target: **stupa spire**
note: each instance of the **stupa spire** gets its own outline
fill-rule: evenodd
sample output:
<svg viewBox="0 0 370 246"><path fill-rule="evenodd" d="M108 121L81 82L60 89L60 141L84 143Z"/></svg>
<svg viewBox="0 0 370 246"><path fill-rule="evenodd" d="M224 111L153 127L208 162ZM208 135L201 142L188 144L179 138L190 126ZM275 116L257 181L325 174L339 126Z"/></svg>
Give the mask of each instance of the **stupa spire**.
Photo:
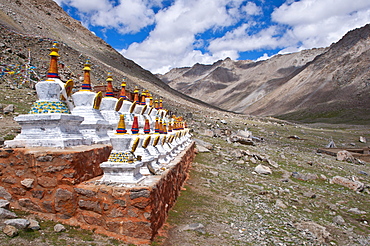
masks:
<svg viewBox="0 0 370 246"><path fill-rule="evenodd" d="M49 69L47 74L47 78L59 78L58 69L58 57L60 56L58 53L59 49L58 46L58 42L55 41L53 44L52 48L50 48L51 52L49 55L51 57L50 62L50 64Z"/></svg>
<svg viewBox="0 0 370 246"><path fill-rule="evenodd" d="M150 132L150 124L149 119L145 119L144 132L145 134L149 134Z"/></svg>
<svg viewBox="0 0 370 246"><path fill-rule="evenodd" d="M160 98L159 103L159 109L163 109L163 100L164 99Z"/></svg>
<svg viewBox="0 0 370 246"><path fill-rule="evenodd" d="M134 101L138 106L140 104L139 97L139 89L136 87L135 86L134 93Z"/></svg>
<svg viewBox="0 0 370 246"><path fill-rule="evenodd" d="M125 77L122 79L121 88L122 86L121 90L120 97L124 98L125 100L127 99L125 87L126 87L126 77Z"/></svg>
<svg viewBox="0 0 370 246"><path fill-rule="evenodd" d="M137 134L139 133L138 118L137 116L134 116L133 122L131 130L132 134Z"/></svg>
<svg viewBox="0 0 370 246"><path fill-rule="evenodd" d="M145 99L147 94L145 90L144 89L141 95L141 100L140 105L145 105L146 104Z"/></svg>
<svg viewBox="0 0 370 246"><path fill-rule="evenodd" d="M91 69L91 64L89 59L87 59L84 65L83 72L84 70L84 80L81 87L81 91L90 91L92 90L91 85L90 73Z"/></svg>
<svg viewBox="0 0 370 246"><path fill-rule="evenodd" d="M114 97L113 91L113 87L112 83L113 81L112 77L111 72L108 72L108 75L106 80L107 82L106 94L105 97Z"/></svg>
<svg viewBox="0 0 370 246"><path fill-rule="evenodd" d="M127 132L125 125L124 116L125 115L120 115L120 119L116 130L116 134L126 134Z"/></svg>

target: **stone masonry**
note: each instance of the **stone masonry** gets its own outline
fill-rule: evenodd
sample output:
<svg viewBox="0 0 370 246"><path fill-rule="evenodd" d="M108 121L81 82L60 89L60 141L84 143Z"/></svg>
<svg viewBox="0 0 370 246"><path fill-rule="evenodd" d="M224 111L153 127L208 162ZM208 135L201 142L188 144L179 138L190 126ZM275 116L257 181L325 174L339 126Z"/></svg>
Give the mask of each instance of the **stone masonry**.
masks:
<svg viewBox="0 0 370 246"><path fill-rule="evenodd" d="M119 239L129 243L140 244L148 244L166 220L169 210L174 204L181 188L188 175L189 168L194 157L194 144L191 144L171 162L170 167L160 175L151 175L136 185L123 185L119 186L98 184L102 174L99 164L107 160L112 148L110 145L79 146L72 149L32 148L0 149L0 197L9 201L12 207L37 214L42 217L87 229Z"/></svg>

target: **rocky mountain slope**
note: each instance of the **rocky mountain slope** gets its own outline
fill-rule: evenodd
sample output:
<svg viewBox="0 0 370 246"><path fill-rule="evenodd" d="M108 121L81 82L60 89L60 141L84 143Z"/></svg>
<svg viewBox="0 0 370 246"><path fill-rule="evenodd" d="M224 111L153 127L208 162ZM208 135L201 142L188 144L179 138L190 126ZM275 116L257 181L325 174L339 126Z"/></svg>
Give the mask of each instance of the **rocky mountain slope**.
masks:
<svg viewBox="0 0 370 246"><path fill-rule="evenodd" d="M174 69L164 75L157 75L173 88L193 97L228 110L236 112L263 116L270 115L294 119L319 120L330 117L341 118L345 117L347 121L358 120L368 120L369 111L368 107L370 100L369 94L370 90L370 72L368 68L370 48L370 24L349 32L341 40L327 48L305 50L297 53L282 55L277 55L268 60L256 62L250 61L233 61L229 59L221 60L211 65L205 65L197 64L192 67Z"/></svg>
<svg viewBox="0 0 370 246"><path fill-rule="evenodd" d="M125 58L108 44L81 25L81 23L72 18L52 0L18 0L14 1L0 1L0 36L1 40L0 49L1 65L10 69L18 67L27 63L29 54L31 55L31 64L36 67L35 71L41 78L47 71L49 59L48 54L53 40L60 42L60 62L65 65L65 69L60 72L64 81L72 77L77 84L82 73L83 64L89 57L93 65L92 80L93 85L104 85L108 70L112 72L115 86L119 88L123 77L127 77L127 89L133 89L136 85L143 89L147 89L159 97L163 97L166 105L173 105L172 110L177 110L185 105L191 108L208 107L207 105L195 99L189 98L174 90L160 80L155 76L132 61Z"/></svg>

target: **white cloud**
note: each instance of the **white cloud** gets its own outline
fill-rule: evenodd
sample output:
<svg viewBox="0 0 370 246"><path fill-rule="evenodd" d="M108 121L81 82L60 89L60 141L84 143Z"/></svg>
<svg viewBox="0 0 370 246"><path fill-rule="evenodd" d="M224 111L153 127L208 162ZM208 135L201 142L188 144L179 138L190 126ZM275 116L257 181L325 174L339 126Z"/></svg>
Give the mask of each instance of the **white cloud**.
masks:
<svg viewBox="0 0 370 246"><path fill-rule="evenodd" d="M98 26L106 28L112 28L123 34L130 33L134 33L138 32L143 28L154 23L155 14L151 7L161 5L162 0L121 0L116 3L114 1L106 0L54 0L60 5L68 5L76 8L79 12L79 14L85 26Z"/></svg>
<svg viewBox="0 0 370 246"><path fill-rule="evenodd" d="M343 0L339 1L331 0L304 0L290 4L284 4L275 10L272 14L272 18L276 23L288 25L289 29L287 29L284 38L287 42L286 47L283 52L290 51L296 51L316 47L325 47L338 40L351 29L360 27L370 22L370 1L364 0Z"/></svg>
<svg viewBox="0 0 370 246"><path fill-rule="evenodd" d="M246 2L248 3L244 6L242 8L245 13L249 15L258 15L262 14L262 10L260 6L259 8L254 2Z"/></svg>
<svg viewBox="0 0 370 246"><path fill-rule="evenodd" d="M272 57L270 56L266 53L264 53L263 56L259 57L256 61L261 61L266 60Z"/></svg>
<svg viewBox="0 0 370 246"><path fill-rule="evenodd" d="M251 26L250 24L243 24L242 26L227 33L223 37L213 40L208 47L212 53L216 53L226 49L231 49L240 52L261 49L263 48L272 49L282 46L283 42L282 39L277 36L279 33L279 28L276 26L271 26L257 33L252 35L248 35L248 31Z"/></svg>
<svg viewBox="0 0 370 246"><path fill-rule="evenodd" d="M122 53L127 57L134 60L147 69L155 73L161 73L166 72L168 68L183 66L190 66L197 62L202 63L211 63L223 57L206 53L203 53L195 48L204 42L203 40L197 40L195 35L204 33L206 31L215 31L234 24L239 20L241 14L233 15L229 14L234 12L239 9L242 1L212 0L178 0L171 6L158 12L155 17L156 21L156 27L142 43L133 43L125 50ZM225 8L228 3L230 8Z"/></svg>

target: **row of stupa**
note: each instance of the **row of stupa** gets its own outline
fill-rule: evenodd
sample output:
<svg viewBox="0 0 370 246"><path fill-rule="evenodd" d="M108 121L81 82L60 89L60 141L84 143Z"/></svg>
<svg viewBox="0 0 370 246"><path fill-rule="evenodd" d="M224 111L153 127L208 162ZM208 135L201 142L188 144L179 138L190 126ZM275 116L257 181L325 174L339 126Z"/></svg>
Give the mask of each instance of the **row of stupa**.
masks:
<svg viewBox="0 0 370 246"><path fill-rule="evenodd" d="M64 83L60 80L58 73L58 47L55 41L50 54L50 64L46 80L37 83L36 88L38 99L32 106L29 114L20 115L14 119L21 125L22 131L15 139L4 142L7 147L52 147L63 148L81 145L102 144L112 144L113 149L107 162L100 164L104 172L101 182L113 182L134 183L138 182L143 178L143 174L155 174L164 168L180 152L191 142L189 131L182 117L168 116L168 111L163 109L162 101L153 104L153 99L147 90L139 96L139 90L135 87L133 103L127 98L125 90L126 84L124 80L119 100L113 96L112 75L108 73L106 94L104 98L101 91L97 93L92 91L90 77L91 65L88 60L84 66L84 80L80 91L72 94L73 84L72 79Z"/></svg>

